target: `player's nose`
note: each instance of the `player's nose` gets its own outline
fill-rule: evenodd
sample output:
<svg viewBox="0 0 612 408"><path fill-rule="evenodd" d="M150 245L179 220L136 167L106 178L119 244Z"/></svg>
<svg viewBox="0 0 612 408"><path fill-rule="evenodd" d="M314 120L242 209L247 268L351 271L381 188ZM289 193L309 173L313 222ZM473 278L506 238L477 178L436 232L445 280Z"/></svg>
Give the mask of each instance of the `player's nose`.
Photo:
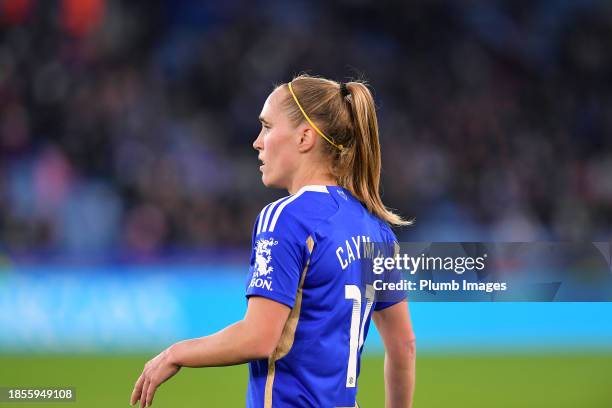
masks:
<svg viewBox="0 0 612 408"><path fill-rule="evenodd" d="M261 139L261 135L258 135L258 136L254 141L252 145L254 149L258 151L261 150L262 150Z"/></svg>

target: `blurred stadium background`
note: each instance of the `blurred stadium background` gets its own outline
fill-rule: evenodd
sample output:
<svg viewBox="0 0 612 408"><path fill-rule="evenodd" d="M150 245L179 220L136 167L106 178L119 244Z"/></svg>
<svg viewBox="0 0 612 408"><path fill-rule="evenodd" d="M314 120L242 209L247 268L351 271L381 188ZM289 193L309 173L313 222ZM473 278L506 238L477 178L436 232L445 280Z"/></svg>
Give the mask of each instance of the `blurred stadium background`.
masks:
<svg viewBox="0 0 612 408"><path fill-rule="evenodd" d="M241 317L245 308L243 294L252 223L262 206L285 192L266 190L261 184L252 142L259 130L257 116L271 87L302 71L336 78L365 77L373 86L379 109L384 162L384 201L417 221L415 227L397 231L400 240L465 241L610 240L612 221L612 6L609 1L536 0L532 1L450 0L402 2L336 1L220 1L0 0L0 386L76 386L77 406L100 407L127 405L132 385L147 359L175 340L208 334ZM411 308L419 343L416 407L472 406L612 407L612 307L608 304L504 304L414 303ZM184 371L161 389L155 403L161 407L204 406L227 407L243 405L246 379L244 367ZM364 407L383 406L381 342L374 333L368 342L359 399Z"/></svg>

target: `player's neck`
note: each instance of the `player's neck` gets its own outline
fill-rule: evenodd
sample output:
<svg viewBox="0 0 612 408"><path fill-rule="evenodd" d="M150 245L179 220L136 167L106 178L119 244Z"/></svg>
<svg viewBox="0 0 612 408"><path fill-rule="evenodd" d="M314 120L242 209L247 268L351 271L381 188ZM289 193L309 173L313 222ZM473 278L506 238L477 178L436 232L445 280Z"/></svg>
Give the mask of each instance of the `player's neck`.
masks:
<svg viewBox="0 0 612 408"><path fill-rule="evenodd" d="M294 180L291 184L288 189L289 194L294 194L298 191L305 186L314 185L325 185L323 186L338 185L335 179L329 175L323 175L317 176L311 175L313 176L302 178L298 180Z"/></svg>

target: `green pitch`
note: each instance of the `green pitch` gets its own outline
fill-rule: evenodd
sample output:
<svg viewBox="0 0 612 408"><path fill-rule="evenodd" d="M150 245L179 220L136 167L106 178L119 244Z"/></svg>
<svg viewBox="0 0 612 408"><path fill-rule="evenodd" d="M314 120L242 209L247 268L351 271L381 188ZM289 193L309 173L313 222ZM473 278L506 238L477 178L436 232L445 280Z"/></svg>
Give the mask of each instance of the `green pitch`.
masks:
<svg viewBox="0 0 612 408"><path fill-rule="evenodd" d="M612 355L566 355L546 356L534 355L512 356L442 356L420 355L417 362L417 387L415 408L428 407L573 407L612 407ZM77 402L68 403L0 403L0 408L24 407L128 407L132 386L148 356L12 356L0 355L0 387L72 386L76 388ZM153 406L161 408L202 407L243 407L246 382L246 366L223 368L185 369L158 390ZM362 408L383 407L383 362L381 357L366 357L363 361L358 400Z"/></svg>

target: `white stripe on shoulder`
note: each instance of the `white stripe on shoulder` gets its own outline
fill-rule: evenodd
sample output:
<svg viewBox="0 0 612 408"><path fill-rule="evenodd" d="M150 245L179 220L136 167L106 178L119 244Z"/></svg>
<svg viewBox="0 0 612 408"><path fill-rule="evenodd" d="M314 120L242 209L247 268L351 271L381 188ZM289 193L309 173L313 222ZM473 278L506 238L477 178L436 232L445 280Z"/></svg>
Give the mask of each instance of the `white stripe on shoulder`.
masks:
<svg viewBox="0 0 612 408"><path fill-rule="evenodd" d="M279 205L276 210L273 217L268 230L269 232L273 232L276 224L278 220L283 209L290 203L300 197L303 193L307 191L311 191L325 193L329 193L325 185L308 185L303 187L297 192Z"/></svg>
<svg viewBox="0 0 612 408"><path fill-rule="evenodd" d="M256 235L257 235L261 232L263 221L264 216L266 211L273 203L269 203L271 204L266 205L261 212L260 212L257 226Z"/></svg>
<svg viewBox="0 0 612 408"><path fill-rule="evenodd" d="M257 226L256 235L262 232L265 232L267 227L268 221L273 210L276 205L282 201L291 197L292 196L285 196L265 206L260 212L258 221Z"/></svg>
<svg viewBox="0 0 612 408"><path fill-rule="evenodd" d="M275 207L276 207L283 201L290 198L292 196L286 196L272 203L265 216L264 222L262 226L262 232L266 232L268 227L269 222L271 215L274 211Z"/></svg>

